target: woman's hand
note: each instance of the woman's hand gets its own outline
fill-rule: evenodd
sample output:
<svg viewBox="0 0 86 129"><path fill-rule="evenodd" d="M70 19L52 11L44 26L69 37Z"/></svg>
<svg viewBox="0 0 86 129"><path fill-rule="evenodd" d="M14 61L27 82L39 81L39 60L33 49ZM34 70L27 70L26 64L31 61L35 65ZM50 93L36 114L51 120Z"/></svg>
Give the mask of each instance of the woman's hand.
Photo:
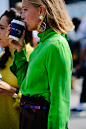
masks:
<svg viewBox="0 0 86 129"><path fill-rule="evenodd" d="M18 40L20 41L15 41L13 38L9 38L9 43L12 47L13 49L17 49L17 52L22 51L24 48L25 50L25 43L24 38L25 34L25 30L24 30L22 35L20 39ZM8 27L7 32L8 38L10 33L11 27L11 23Z"/></svg>
<svg viewBox="0 0 86 129"><path fill-rule="evenodd" d="M0 94L9 95L14 96L12 95L16 92L16 88L11 86L5 82L1 81L0 82Z"/></svg>

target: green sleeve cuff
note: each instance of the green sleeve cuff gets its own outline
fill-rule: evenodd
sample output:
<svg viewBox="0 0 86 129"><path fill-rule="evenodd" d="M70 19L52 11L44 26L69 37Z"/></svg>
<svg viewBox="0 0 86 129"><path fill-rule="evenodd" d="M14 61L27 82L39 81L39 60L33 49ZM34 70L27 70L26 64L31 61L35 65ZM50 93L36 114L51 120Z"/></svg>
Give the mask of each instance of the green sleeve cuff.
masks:
<svg viewBox="0 0 86 129"><path fill-rule="evenodd" d="M25 60L26 62L26 49L23 50L19 52L14 51L16 52L14 52L15 64L17 65L18 64L19 66L19 63Z"/></svg>
<svg viewBox="0 0 86 129"><path fill-rule="evenodd" d="M18 69L25 63L26 59L26 49L23 50L19 52L18 53L16 49L14 52L14 56L13 61L10 66L10 69L12 73L16 76Z"/></svg>

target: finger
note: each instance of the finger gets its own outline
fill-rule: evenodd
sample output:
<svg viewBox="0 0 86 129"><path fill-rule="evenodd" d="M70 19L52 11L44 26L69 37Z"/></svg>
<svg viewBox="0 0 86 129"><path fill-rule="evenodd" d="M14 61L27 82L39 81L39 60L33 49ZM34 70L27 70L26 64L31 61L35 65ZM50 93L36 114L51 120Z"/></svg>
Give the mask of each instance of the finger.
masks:
<svg viewBox="0 0 86 129"><path fill-rule="evenodd" d="M21 46L22 47L23 46L25 34L25 30L24 30L20 39L19 38L19 43Z"/></svg>
<svg viewBox="0 0 86 129"><path fill-rule="evenodd" d="M16 46L13 38L9 38L9 45L11 49L16 49Z"/></svg>
<svg viewBox="0 0 86 129"><path fill-rule="evenodd" d="M25 30L24 30L20 39L21 42L24 38L25 34Z"/></svg>
<svg viewBox="0 0 86 129"><path fill-rule="evenodd" d="M11 24L9 24L7 30L6 37L8 40L10 32L11 28Z"/></svg>
<svg viewBox="0 0 86 129"><path fill-rule="evenodd" d="M12 41L15 40L13 38L9 38L9 44L12 45Z"/></svg>
<svg viewBox="0 0 86 129"><path fill-rule="evenodd" d="M7 30L7 32L10 32L11 28L11 24L9 24Z"/></svg>

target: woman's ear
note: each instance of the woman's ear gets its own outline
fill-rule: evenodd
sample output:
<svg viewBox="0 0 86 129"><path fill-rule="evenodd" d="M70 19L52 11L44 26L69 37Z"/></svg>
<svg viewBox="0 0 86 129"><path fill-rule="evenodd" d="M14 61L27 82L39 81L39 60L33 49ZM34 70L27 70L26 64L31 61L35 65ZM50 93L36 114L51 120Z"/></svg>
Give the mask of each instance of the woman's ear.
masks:
<svg viewBox="0 0 86 129"><path fill-rule="evenodd" d="M42 4L39 8L39 15L44 16L46 11L46 9Z"/></svg>

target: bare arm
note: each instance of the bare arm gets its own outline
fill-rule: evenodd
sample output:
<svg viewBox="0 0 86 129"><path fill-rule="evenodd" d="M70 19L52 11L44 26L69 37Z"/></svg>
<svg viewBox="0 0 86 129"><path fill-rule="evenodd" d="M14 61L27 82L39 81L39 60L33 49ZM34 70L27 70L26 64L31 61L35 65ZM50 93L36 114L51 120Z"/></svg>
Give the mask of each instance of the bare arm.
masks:
<svg viewBox="0 0 86 129"><path fill-rule="evenodd" d="M16 88L11 86L5 82L4 81L0 81L0 94L9 95L13 96L13 95L16 91L17 89Z"/></svg>

